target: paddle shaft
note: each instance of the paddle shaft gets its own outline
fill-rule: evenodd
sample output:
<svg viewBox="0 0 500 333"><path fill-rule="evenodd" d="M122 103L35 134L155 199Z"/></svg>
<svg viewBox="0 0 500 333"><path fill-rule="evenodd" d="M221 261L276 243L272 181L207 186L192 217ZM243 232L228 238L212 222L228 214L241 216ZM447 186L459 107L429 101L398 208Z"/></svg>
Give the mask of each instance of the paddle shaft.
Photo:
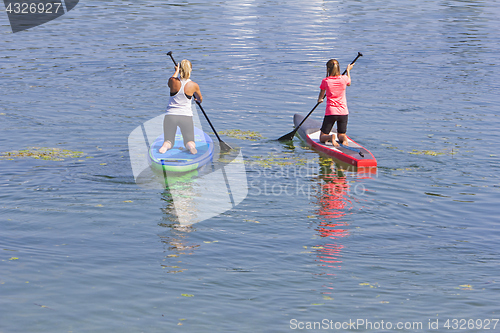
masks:
<svg viewBox="0 0 500 333"><path fill-rule="evenodd" d="M195 95L195 101L201 110L206 119L217 138L220 144L221 148L221 150L226 151L233 149L227 144L223 141L221 140L218 134L215 129L206 113L201 105L201 103L197 100ZM175 65L177 66L177 64L173 57L172 52L173 51L170 51L166 54L169 55Z"/></svg>
<svg viewBox="0 0 500 333"><path fill-rule="evenodd" d="M319 105L320 103L319 101L313 108L301 122L293 131L283 136L278 139L279 141L286 140L292 140L295 135L295 134L304 122L312 113Z"/></svg>
<svg viewBox="0 0 500 333"><path fill-rule="evenodd" d="M350 63L352 65L356 62L358 58L362 56L362 53L358 52L358 54L354 60ZM347 73L347 69L341 74L344 75Z"/></svg>
<svg viewBox="0 0 500 333"><path fill-rule="evenodd" d="M216 131L214 127L208 117L206 113L201 105L201 103L197 100L195 98L195 101L204 115L207 121L212 129L218 140L218 141L222 141Z"/></svg>
<svg viewBox="0 0 500 333"><path fill-rule="evenodd" d="M318 102L314 107L301 122L293 131L279 138L278 140L292 140L298 130L305 121L312 113L318 106L321 102ZM362 53L358 52L358 54L354 60L350 63L351 65L355 63L356 62L358 58L362 56ZM343 73L342 75L345 75L347 72L347 68ZM326 93L325 95L323 98L327 97L326 96Z"/></svg>

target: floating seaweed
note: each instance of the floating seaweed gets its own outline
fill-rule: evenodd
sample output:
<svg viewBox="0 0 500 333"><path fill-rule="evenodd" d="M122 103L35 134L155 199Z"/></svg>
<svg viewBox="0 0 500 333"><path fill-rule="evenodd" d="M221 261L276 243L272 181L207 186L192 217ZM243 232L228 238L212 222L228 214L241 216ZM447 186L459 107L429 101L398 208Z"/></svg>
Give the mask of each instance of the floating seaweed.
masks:
<svg viewBox="0 0 500 333"><path fill-rule="evenodd" d="M275 166L289 166L293 165L298 166L304 166L308 163L308 159L299 157L292 154L290 157L280 157L270 155L266 156L252 156L244 161L247 164L255 165L263 167L268 168Z"/></svg>
<svg viewBox="0 0 500 333"><path fill-rule="evenodd" d="M85 153L78 151L73 151L65 149L56 148L38 147L28 147L27 149L9 152L4 152L0 154L0 158L9 160L13 160L16 158L24 158L28 157L30 158L47 160L56 161L62 161L67 158L79 158L85 155Z"/></svg>
<svg viewBox="0 0 500 333"><path fill-rule="evenodd" d="M263 167L268 168L275 166L289 166L293 165L298 166L304 166L308 163L308 159L295 156L285 157L278 157L271 155L265 156L261 156L255 155L257 156L251 156L242 161L231 160L223 158L219 158L218 162L225 163L243 163L247 165L251 165Z"/></svg>
<svg viewBox="0 0 500 333"><path fill-rule="evenodd" d="M443 155L446 153L442 152L438 152L430 150L418 150L414 149L410 152L409 152L410 154L419 155L427 155L434 156Z"/></svg>
<svg viewBox="0 0 500 333"><path fill-rule="evenodd" d="M230 137L242 140L256 141L261 139L265 139L260 133L253 131L244 131L237 129L232 129L234 130L229 130L221 131L220 134Z"/></svg>

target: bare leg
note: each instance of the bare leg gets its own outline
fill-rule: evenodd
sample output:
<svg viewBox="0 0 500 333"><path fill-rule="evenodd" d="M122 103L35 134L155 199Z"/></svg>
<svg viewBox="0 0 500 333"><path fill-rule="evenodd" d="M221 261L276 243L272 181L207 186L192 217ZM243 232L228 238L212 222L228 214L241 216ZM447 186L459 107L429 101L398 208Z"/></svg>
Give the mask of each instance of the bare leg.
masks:
<svg viewBox="0 0 500 333"><path fill-rule="evenodd" d="M336 141L337 140L333 140L333 136L322 132L320 134L320 142L326 143L326 142L330 141L336 147L340 146L339 145Z"/></svg>
<svg viewBox="0 0 500 333"><path fill-rule="evenodd" d="M195 142L191 141L190 141L186 144L186 148L192 153L190 154L195 154L197 153L196 146Z"/></svg>
<svg viewBox="0 0 500 333"><path fill-rule="evenodd" d="M339 139L339 143L340 141L344 146L348 146L348 141L347 137L345 133L340 133L342 134L338 134Z"/></svg>
<svg viewBox="0 0 500 333"><path fill-rule="evenodd" d="M162 154L163 154L168 150L172 148L172 145L170 141L168 140L164 142L162 146L159 150L159 153Z"/></svg>

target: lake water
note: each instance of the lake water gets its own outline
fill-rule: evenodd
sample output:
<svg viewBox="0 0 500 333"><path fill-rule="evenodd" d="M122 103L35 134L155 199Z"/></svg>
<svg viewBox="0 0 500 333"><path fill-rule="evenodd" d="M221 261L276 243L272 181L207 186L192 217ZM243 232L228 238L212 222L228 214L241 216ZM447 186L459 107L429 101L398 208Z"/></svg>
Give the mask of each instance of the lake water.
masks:
<svg viewBox="0 0 500 333"><path fill-rule="evenodd" d="M61 18L23 32L12 34L5 14L1 14L0 88L0 153L42 147L84 152L57 161L17 157L0 161L0 332L275 332L298 331L446 331L491 332L500 330L500 288L499 169L499 7L496 1L265 1L167 1L106 2L84 1ZM168 50L179 60L187 58L193 62L193 80L200 84L206 110L217 131L256 131L266 138L253 141L221 136L226 143L240 147L245 160L248 194L242 202L224 213L189 226L178 226L170 192L136 185L131 165L127 138L135 128L164 112L169 96L166 83L173 70ZM293 130L293 113L305 114L314 106L327 59L338 58L343 69L359 52L364 53L352 70L352 85L346 90L350 113L348 135L371 151L379 162L376 173L366 175L344 170L295 139L292 145L273 140ZM311 117L322 119L323 105ZM335 329L350 320L358 325ZM211 131L202 117L203 129Z"/></svg>

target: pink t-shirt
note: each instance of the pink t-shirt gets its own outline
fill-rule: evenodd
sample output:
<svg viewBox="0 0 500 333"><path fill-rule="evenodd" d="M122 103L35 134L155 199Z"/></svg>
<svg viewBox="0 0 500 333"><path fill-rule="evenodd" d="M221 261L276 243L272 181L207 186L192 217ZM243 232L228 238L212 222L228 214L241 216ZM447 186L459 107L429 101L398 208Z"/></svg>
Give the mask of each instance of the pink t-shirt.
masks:
<svg viewBox="0 0 500 333"><path fill-rule="evenodd" d="M348 111L345 92L347 85L351 82L349 77L345 75L340 76L330 76L323 79L319 88L326 91L327 102L326 106L325 115L346 115L349 113Z"/></svg>

